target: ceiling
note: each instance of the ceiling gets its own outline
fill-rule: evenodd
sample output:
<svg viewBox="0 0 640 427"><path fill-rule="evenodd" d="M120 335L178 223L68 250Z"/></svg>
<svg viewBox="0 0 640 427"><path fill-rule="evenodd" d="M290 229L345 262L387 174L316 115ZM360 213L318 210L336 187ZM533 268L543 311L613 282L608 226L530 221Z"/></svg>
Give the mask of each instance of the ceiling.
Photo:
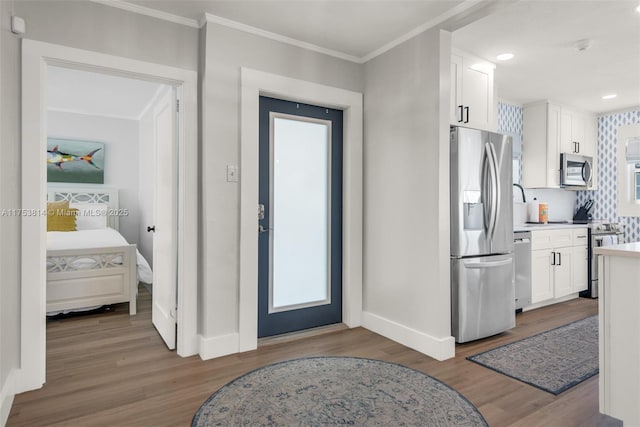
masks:
<svg viewBox="0 0 640 427"><path fill-rule="evenodd" d="M196 26L206 12L213 21L234 27L281 38L356 62L363 62L423 30L440 24L454 29L453 46L496 64L496 90L499 98L518 104L547 99L596 113L619 110L640 106L640 13L634 11L640 0L439 0L229 0L225 1L163 0L109 0L108 4L158 16L186 20ZM133 87L122 78L98 75L97 94L89 96L88 76L73 76L65 83L53 72L51 102L59 109L79 108L72 105L80 105L90 111L133 117L139 112L146 96L158 89L148 82ZM495 56L504 52L513 52L516 58L507 62L496 61ZM590 47L582 52L575 47L576 41L590 39ZM602 95L617 94L615 99L602 100ZM111 83L120 88L118 93L108 88ZM92 0L103 3L107 0Z"/></svg>
<svg viewBox="0 0 640 427"><path fill-rule="evenodd" d="M640 106L640 14L634 10L640 4L639 0L577 1L529 1L525 0L504 8L453 33L453 43L456 47L497 63L495 80L499 97L520 104L547 99L597 113L617 110ZM513 60L501 63L495 60L496 54L510 51L516 55ZM591 47L580 52L575 46L577 41L589 39ZM617 94L615 99L603 100L602 95Z"/></svg>
<svg viewBox="0 0 640 427"><path fill-rule="evenodd" d="M163 85L144 81L109 75L53 66L49 66L47 71L48 101L47 105L49 110L125 119L138 120Z"/></svg>
<svg viewBox="0 0 640 427"><path fill-rule="evenodd" d="M364 0L281 0L182 1L132 0L128 3L196 20L201 19L204 13L294 39L342 54L358 62L369 59L389 45L458 14L463 15L478 5L500 5L495 12L453 32L453 45L495 63L496 54L509 51L517 55L512 61L497 64L496 73L497 95L501 98L518 104L547 99L597 113L640 106L640 14L634 11L640 0L521 0L475 1L443 0L384 1ZM591 39L591 48L579 52L573 45L580 39ZM603 102L601 96L616 92L617 98Z"/></svg>
<svg viewBox="0 0 640 427"><path fill-rule="evenodd" d="M185 0L181 1L130 0L129 3L196 20L200 20L205 13L281 35L350 56L354 58L362 58L388 43L400 38L412 30L431 21L445 19L451 11L465 10L474 6L478 1L452 0L353 0L349 1L337 0L260 0L202 1Z"/></svg>

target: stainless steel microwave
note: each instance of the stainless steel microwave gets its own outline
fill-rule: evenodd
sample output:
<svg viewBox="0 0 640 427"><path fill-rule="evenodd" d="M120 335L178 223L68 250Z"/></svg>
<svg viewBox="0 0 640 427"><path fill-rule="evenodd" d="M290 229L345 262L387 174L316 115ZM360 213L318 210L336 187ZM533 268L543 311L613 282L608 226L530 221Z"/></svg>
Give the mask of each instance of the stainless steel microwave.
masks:
<svg viewBox="0 0 640 427"><path fill-rule="evenodd" d="M560 183L561 187L575 186L588 187L592 185L593 158L589 156L586 156L569 153L561 153L560 164Z"/></svg>

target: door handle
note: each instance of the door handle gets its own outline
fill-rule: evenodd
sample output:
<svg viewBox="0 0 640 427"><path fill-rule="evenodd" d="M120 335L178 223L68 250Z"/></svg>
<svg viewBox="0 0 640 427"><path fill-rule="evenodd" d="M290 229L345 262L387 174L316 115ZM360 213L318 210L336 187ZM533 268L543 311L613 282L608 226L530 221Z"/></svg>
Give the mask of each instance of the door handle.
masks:
<svg viewBox="0 0 640 427"><path fill-rule="evenodd" d="M465 119L464 123L469 123L469 107L467 106L468 107L464 107L464 109L466 113L466 121Z"/></svg>
<svg viewBox="0 0 640 427"><path fill-rule="evenodd" d="M561 266L561 254L562 253L558 252L558 264L556 265Z"/></svg>
<svg viewBox="0 0 640 427"><path fill-rule="evenodd" d="M556 252L552 252L553 258L552 264L550 265L556 265Z"/></svg>
<svg viewBox="0 0 640 427"><path fill-rule="evenodd" d="M577 153L581 152L580 151L580 142L576 142L577 146Z"/></svg>
<svg viewBox="0 0 640 427"><path fill-rule="evenodd" d="M258 231L260 234L263 233L270 231L274 230L273 229L269 227L265 228L264 227L261 223L259 226L258 224Z"/></svg>
<svg viewBox="0 0 640 427"><path fill-rule="evenodd" d="M155 225L153 226L147 226L147 232L155 232Z"/></svg>
<svg viewBox="0 0 640 427"><path fill-rule="evenodd" d="M463 122L464 118L463 105L459 105L458 107L460 111L460 119L458 120L459 124L461 122Z"/></svg>

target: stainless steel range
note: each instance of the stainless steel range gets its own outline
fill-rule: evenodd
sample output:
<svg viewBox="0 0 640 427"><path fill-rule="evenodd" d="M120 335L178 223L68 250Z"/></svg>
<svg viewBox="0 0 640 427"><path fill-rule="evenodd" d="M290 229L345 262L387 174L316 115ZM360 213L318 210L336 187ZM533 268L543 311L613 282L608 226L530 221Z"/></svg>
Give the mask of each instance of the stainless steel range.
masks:
<svg viewBox="0 0 640 427"><path fill-rule="evenodd" d="M618 223L611 223L603 221L599 221L593 220L587 224L588 228L588 289L580 293L581 297L597 298L599 293L598 286L598 267L597 256L594 256L593 249L598 247L621 243L624 243L624 235L623 226Z"/></svg>

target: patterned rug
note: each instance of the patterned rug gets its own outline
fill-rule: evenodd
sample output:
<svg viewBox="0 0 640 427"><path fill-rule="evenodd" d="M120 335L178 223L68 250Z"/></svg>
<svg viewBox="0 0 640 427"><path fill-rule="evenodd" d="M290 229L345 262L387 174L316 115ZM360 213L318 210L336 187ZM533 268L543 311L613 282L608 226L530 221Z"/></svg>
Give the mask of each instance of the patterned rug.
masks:
<svg viewBox="0 0 640 427"><path fill-rule="evenodd" d="M556 395L574 386L598 373L599 369L598 338L598 316L593 316L488 351L468 357L467 359L506 375Z"/></svg>
<svg viewBox="0 0 640 427"><path fill-rule="evenodd" d="M316 357L292 360L264 367L249 373L224 386L209 398L199 409L192 420L192 427L252 425L313 426L341 425L416 426L487 426L485 419L472 404L456 391L439 381L418 371L399 365L375 360L349 357Z"/></svg>

